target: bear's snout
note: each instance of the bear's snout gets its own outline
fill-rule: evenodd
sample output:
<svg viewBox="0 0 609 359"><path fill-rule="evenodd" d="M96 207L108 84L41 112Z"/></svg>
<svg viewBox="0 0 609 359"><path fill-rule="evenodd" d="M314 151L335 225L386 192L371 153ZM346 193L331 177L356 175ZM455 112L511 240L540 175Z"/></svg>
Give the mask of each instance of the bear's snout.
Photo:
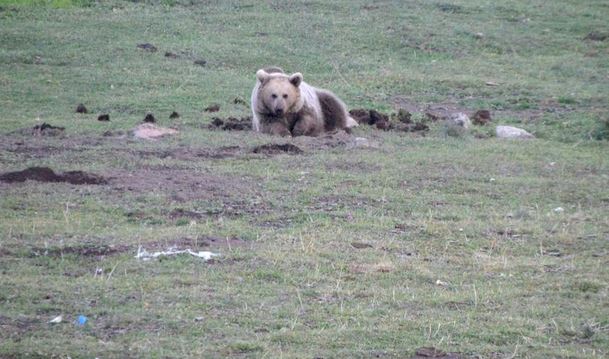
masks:
<svg viewBox="0 0 609 359"><path fill-rule="evenodd" d="M282 108L276 108L275 111L275 115L278 116L283 116L284 112L284 109Z"/></svg>

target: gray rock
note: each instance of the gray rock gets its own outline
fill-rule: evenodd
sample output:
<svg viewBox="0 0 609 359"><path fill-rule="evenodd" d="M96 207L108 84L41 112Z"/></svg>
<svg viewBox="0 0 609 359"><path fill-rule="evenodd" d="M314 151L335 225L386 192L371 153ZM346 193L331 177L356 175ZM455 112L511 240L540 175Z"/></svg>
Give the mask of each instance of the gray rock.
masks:
<svg viewBox="0 0 609 359"><path fill-rule="evenodd" d="M468 115L462 112L452 114L449 118L449 121L453 123L453 124L464 128L464 129L468 129L471 125L471 121Z"/></svg>
<svg viewBox="0 0 609 359"><path fill-rule="evenodd" d="M536 137L528 132L522 129L510 126L496 126L496 135L498 138L515 139L531 139Z"/></svg>

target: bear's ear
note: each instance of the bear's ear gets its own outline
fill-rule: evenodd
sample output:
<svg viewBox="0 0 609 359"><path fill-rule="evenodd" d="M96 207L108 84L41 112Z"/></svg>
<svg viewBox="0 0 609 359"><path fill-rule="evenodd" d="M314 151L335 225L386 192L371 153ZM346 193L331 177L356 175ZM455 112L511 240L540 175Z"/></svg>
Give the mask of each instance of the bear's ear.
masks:
<svg viewBox="0 0 609 359"><path fill-rule="evenodd" d="M293 84L295 87L299 87L303 80L303 76L301 73L297 72L289 76L289 82Z"/></svg>
<svg viewBox="0 0 609 359"><path fill-rule="evenodd" d="M269 75L265 70L261 69L257 71L256 75L257 79L261 82L265 82L268 79Z"/></svg>

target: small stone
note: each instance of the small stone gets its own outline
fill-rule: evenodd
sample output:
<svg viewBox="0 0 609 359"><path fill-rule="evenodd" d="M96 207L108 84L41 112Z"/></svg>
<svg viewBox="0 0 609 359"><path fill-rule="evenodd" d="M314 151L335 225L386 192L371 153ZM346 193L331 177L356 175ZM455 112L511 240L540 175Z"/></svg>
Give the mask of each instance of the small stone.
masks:
<svg viewBox="0 0 609 359"><path fill-rule="evenodd" d="M202 60L196 60L195 59L194 64L200 66L205 66L207 62L208 61L204 60L200 59Z"/></svg>
<svg viewBox="0 0 609 359"><path fill-rule="evenodd" d="M522 129L510 126L496 126L496 135L498 138L513 139L529 139L536 138L532 134Z"/></svg>
<svg viewBox="0 0 609 359"><path fill-rule="evenodd" d="M170 114L169 118L171 119L175 119L180 117L179 113L178 113L175 111L174 111Z"/></svg>
<svg viewBox="0 0 609 359"><path fill-rule="evenodd" d="M449 119L453 124L461 127L465 129L469 128L471 124L470 118L466 114L462 112L457 112L459 113L452 114Z"/></svg>
<svg viewBox="0 0 609 359"><path fill-rule="evenodd" d="M99 115L97 119L99 121L107 122L111 120L110 119L109 114L101 114L103 115Z"/></svg>

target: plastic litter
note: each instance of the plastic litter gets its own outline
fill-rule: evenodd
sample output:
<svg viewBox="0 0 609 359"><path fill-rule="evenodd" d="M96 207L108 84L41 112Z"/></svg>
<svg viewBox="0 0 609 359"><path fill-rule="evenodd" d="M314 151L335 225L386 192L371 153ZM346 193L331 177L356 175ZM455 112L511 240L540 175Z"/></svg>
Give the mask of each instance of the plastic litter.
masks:
<svg viewBox="0 0 609 359"><path fill-rule="evenodd" d="M61 323L63 319L62 315L60 315L56 317L49 321L48 323L57 324L57 323Z"/></svg>
<svg viewBox="0 0 609 359"><path fill-rule="evenodd" d="M136 254L135 259L148 260L162 256L167 256L183 254L188 254L197 257L201 258L206 261L214 257L221 255L219 254L208 251L200 251L196 252L191 250L190 248L182 250L179 250L175 248L170 248L166 251L159 251L151 253L147 251L141 246L139 245L137 255Z"/></svg>
<svg viewBox="0 0 609 359"><path fill-rule="evenodd" d="M87 323L88 319L87 317L83 315L79 315L77 318L77 320L75 321L77 325L82 326L83 326Z"/></svg>

